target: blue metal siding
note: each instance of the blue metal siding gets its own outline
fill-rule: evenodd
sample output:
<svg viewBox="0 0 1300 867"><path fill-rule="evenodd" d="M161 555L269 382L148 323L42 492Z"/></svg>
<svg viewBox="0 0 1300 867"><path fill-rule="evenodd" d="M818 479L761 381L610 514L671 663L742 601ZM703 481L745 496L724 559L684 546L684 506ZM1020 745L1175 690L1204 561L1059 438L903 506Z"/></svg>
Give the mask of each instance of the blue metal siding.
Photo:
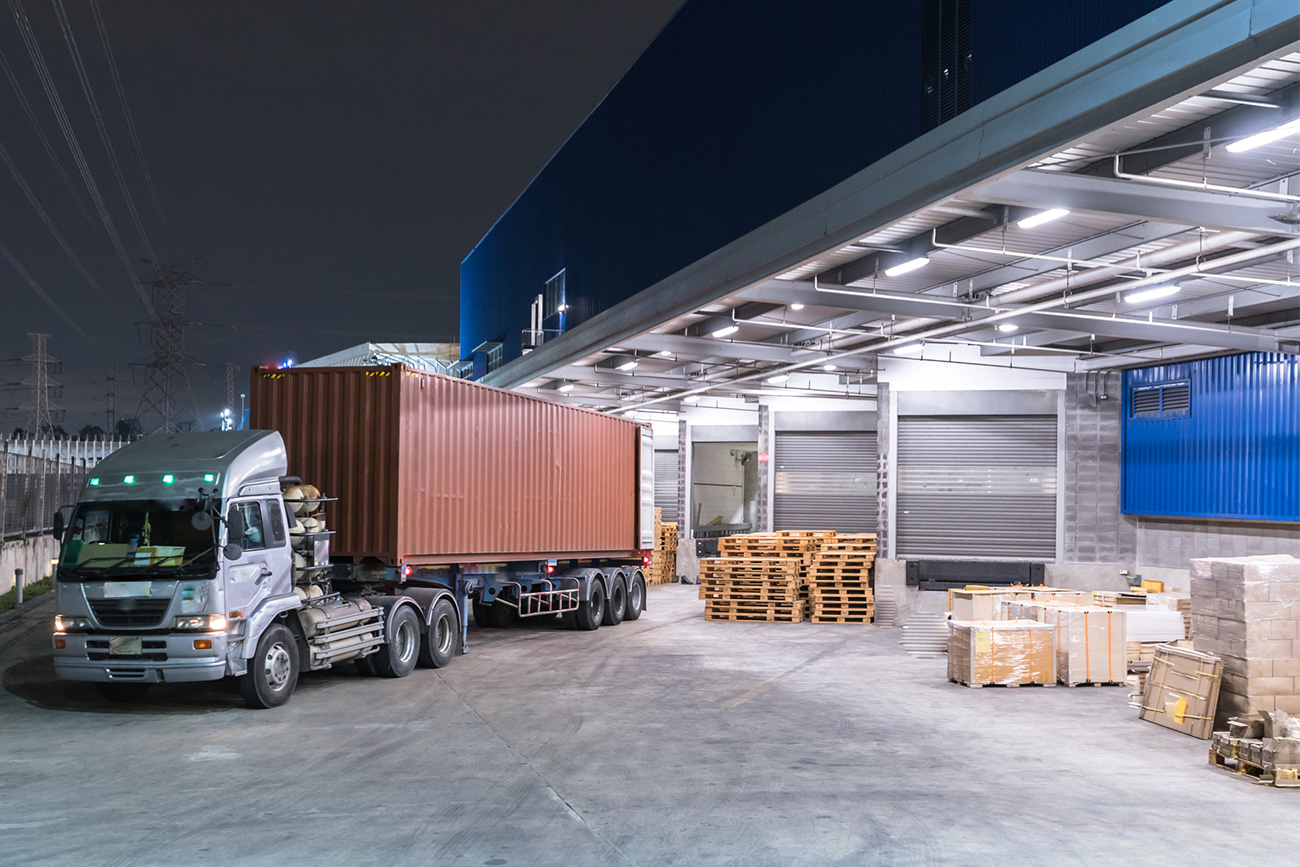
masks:
<svg viewBox="0 0 1300 867"><path fill-rule="evenodd" d="M1273 353L1253 353L1124 371L1123 404L1122 511L1127 514L1207 518L1300 521L1300 357ZM1190 413L1180 416L1165 412L1148 417L1135 417L1133 407L1134 390L1162 384L1176 385L1190 383Z"/></svg>

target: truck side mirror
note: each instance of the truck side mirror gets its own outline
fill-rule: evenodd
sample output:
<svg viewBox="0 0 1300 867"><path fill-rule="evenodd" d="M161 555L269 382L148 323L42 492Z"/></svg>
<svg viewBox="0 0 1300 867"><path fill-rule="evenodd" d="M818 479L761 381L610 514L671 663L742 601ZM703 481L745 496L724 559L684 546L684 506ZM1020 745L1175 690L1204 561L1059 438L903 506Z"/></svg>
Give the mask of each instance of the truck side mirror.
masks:
<svg viewBox="0 0 1300 867"><path fill-rule="evenodd" d="M226 545L221 551L227 560L237 560L241 557L243 552L241 546L233 542Z"/></svg>
<svg viewBox="0 0 1300 867"><path fill-rule="evenodd" d="M205 510L193 512L191 519L191 524L194 529L200 532L208 531L213 526L213 520L211 514Z"/></svg>
<svg viewBox="0 0 1300 867"><path fill-rule="evenodd" d="M242 513L237 507L232 507L227 518L227 535L228 541L233 542L241 541L245 533L245 526Z"/></svg>
<svg viewBox="0 0 1300 867"><path fill-rule="evenodd" d="M65 520L61 511L55 511L53 518L53 535L56 541L62 541L66 528Z"/></svg>

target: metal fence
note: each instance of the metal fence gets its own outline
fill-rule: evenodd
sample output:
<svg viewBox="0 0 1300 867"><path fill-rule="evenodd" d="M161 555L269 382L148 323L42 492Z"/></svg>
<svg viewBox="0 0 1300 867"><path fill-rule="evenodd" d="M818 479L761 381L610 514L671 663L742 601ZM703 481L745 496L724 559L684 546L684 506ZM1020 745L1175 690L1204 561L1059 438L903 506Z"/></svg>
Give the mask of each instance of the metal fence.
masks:
<svg viewBox="0 0 1300 867"><path fill-rule="evenodd" d="M73 504L81 490L88 470L123 443L117 441L90 444L86 441L29 441L4 442L0 447L0 526L0 540L10 540L52 532L54 514L59 507Z"/></svg>

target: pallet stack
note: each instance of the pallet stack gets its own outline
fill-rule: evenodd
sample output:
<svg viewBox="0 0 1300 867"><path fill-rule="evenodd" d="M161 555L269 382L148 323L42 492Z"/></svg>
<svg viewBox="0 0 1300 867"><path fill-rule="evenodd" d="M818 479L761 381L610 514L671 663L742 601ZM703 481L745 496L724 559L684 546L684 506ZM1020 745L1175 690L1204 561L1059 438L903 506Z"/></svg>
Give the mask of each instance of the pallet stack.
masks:
<svg viewBox="0 0 1300 867"><path fill-rule="evenodd" d="M678 545L678 524L674 522L665 522L661 520L661 508L655 508L654 548L652 554L650 566L646 571L646 583L651 586L677 582L676 557Z"/></svg>
<svg viewBox="0 0 1300 867"><path fill-rule="evenodd" d="M701 559L699 597L705 601L705 620L802 622L805 614L804 582L800 574L799 561L793 558L773 557L721 557Z"/></svg>
<svg viewBox="0 0 1300 867"><path fill-rule="evenodd" d="M807 571L809 586L810 618L811 622L870 623L874 616L874 598L872 588L872 573L876 551L876 538L874 534L841 535L823 542L819 551L814 554Z"/></svg>
<svg viewBox="0 0 1300 867"><path fill-rule="evenodd" d="M773 533L758 533L728 536L719 539L719 553L720 557L743 558L772 558L787 559L797 562L802 578L814 555L823 543L823 539L832 538L834 534L815 534L811 532L800 533L785 531Z"/></svg>

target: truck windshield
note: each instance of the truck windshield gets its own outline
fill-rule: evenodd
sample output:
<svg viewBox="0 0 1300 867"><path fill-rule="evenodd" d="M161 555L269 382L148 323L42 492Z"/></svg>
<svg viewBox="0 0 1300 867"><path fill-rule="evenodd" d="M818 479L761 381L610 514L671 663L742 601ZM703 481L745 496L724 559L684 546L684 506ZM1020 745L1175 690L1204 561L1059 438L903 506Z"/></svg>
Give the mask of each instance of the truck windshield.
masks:
<svg viewBox="0 0 1300 867"><path fill-rule="evenodd" d="M60 577L71 580L99 575L106 571L120 572L161 571L180 573L195 570L210 570L216 563L212 530L199 531L192 526L191 519L196 507L193 500L143 500L90 503L78 505L70 520L60 556Z"/></svg>

